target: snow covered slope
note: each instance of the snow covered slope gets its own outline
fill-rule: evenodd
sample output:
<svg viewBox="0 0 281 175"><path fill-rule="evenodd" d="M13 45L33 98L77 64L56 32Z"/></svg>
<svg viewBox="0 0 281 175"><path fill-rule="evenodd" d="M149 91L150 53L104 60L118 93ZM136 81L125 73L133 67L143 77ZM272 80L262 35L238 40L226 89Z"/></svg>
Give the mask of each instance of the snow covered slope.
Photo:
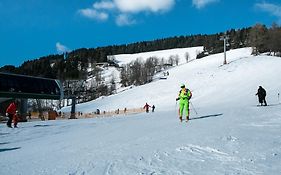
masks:
<svg viewBox="0 0 281 175"><path fill-rule="evenodd" d="M45 174L67 174L71 175L100 174L110 175L147 174L175 175L190 174L218 175L233 174L253 175L260 174L273 175L281 173L281 105L278 100L278 94L281 89L281 83L279 76L281 72L281 59L277 57L262 56L252 57L250 48L227 51L227 65L222 65L223 59L223 54L217 54L184 64L169 70L170 75L167 80L159 80L142 86L136 87L115 95L76 106L78 111L91 112L97 108L105 110L139 107L143 106L145 102L156 105L156 111L152 113L142 113L134 115L104 118L20 123L18 129L8 128L4 125L0 125L0 174L26 174L30 175ZM197 115L191 106L191 120L187 123L180 123L177 114L177 105L175 100L181 83L185 83L193 92L193 97L191 101L198 114ZM268 107L257 107L257 98L255 94L260 84L267 90Z"/></svg>
<svg viewBox="0 0 281 175"><path fill-rule="evenodd" d="M223 53L210 56L184 64L169 70L169 76L167 80L159 80L142 86L136 87L124 92L83 104L77 105L77 111L90 112L94 111L98 108L102 111L106 111L126 108L135 108L143 106L147 102L152 105L153 104L158 108L171 110L168 108L175 105L175 99L178 93L180 85L183 83L193 92L193 98L192 100L196 107L202 107L210 105L215 105L223 107L226 102L227 109L231 105L249 105L256 102L255 94L258 86L261 85L271 92L269 97L276 102L277 98L277 91L279 87L275 87L278 77L279 67L275 66L281 59L274 57L261 56L257 57L250 56L251 52L251 48L244 48L228 51L227 54L227 60L229 64L223 66ZM70 111L70 108L65 108L64 111Z"/></svg>

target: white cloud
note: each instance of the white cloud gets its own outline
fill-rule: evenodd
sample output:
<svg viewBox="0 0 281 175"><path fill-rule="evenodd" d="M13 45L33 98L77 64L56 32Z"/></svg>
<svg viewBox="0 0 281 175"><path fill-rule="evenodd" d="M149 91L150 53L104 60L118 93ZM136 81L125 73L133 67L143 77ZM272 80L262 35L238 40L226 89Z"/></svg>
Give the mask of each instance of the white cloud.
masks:
<svg viewBox="0 0 281 175"><path fill-rule="evenodd" d="M132 25L136 23L137 22L128 15L126 14L121 14L117 16L116 20L116 24L119 26L127 26Z"/></svg>
<svg viewBox="0 0 281 175"><path fill-rule="evenodd" d="M59 54L67 52L71 51L70 50L70 49L64 45L63 45L59 42L57 42L56 45L56 49Z"/></svg>
<svg viewBox="0 0 281 175"><path fill-rule="evenodd" d="M106 21L108 18L108 14L104 12L100 12L94 9L86 8L88 9L81 9L80 8L79 13L82 15L88 18L102 21Z"/></svg>
<svg viewBox="0 0 281 175"><path fill-rule="evenodd" d="M214 3L220 1L218 0L192 0L192 4L198 9L200 9L211 3Z"/></svg>
<svg viewBox="0 0 281 175"><path fill-rule="evenodd" d="M175 0L114 0L114 2L116 6L121 12L126 13L137 13L143 11L149 11L154 12L165 11L171 9L175 3Z"/></svg>
<svg viewBox="0 0 281 175"><path fill-rule="evenodd" d="M133 14L144 12L154 12L152 13L164 12L170 10L174 5L176 0L100 0L102 1L95 2L92 6L91 8L80 9L78 12L83 16L92 19L96 20L105 21L109 18L109 15L118 15L115 20L117 25L120 26L126 26L134 24L136 24L136 19L135 21L132 17Z"/></svg>
<svg viewBox="0 0 281 175"><path fill-rule="evenodd" d="M115 8L115 4L111 1L100 1L102 2L97 2L93 4L93 8L96 9L109 9L107 10L114 9Z"/></svg>
<svg viewBox="0 0 281 175"><path fill-rule="evenodd" d="M271 15L275 16L279 18L279 21L281 21L281 6L280 6L273 4L264 2L262 3L257 3L255 6L260 9L271 14Z"/></svg>

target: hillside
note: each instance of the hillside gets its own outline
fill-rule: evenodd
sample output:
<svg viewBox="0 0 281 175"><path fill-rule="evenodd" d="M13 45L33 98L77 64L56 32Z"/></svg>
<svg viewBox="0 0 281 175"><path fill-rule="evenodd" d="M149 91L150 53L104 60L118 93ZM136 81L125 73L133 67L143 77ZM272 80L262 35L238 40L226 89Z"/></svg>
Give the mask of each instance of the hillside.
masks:
<svg viewBox="0 0 281 175"><path fill-rule="evenodd" d="M236 105L237 100L242 98L239 104L248 105L253 104L256 100L255 94L258 86L261 85L270 91L274 86L271 84L275 83L278 78L278 68L274 69L274 65L280 61L277 57L260 56L256 57L251 56L251 48L234 49L227 52L227 60L229 64L222 66L223 60L223 53L210 56L184 64L169 70L169 76L167 80L158 80L143 86L137 87L121 93L112 96L101 98L97 100L83 104L77 105L77 111L90 112L94 111L98 108L101 110L111 110L127 108L134 108L143 106L147 102L155 105L159 108L167 109L167 108L175 105L175 98L179 90L180 84L185 83L192 92L193 94L193 102L198 107L204 107L207 105L218 105L223 104L227 102L231 105ZM272 90L271 96L267 97L276 100L279 86L276 90ZM124 57L118 57L121 63ZM66 108L62 111L70 111L70 108ZM211 98L212 100L211 104L209 102Z"/></svg>
<svg viewBox="0 0 281 175"><path fill-rule="evenodd" d="M122 175L133 174L163 174L167 175L200 174L208 175L243 174L252 175L261 174L274 175L280 173L281 146L281 106L278 95L281 89L281 83L278 78L280 74L281 58L269 56L252 56L250 47L227 51L227 65L222 65L223 59L223 53L217 54L192 61L170 69L168 78L164 80L158 79L146 85L135 87L111 96L102 98L76 106L78 111L91 112L97 109L106 110L141 107L147 102L156 106L156 111L152 113L142 113L134 115L121 115L114 117L104 117L89 119L20 123L18 129L9 129L4 125L0 125L0 151L1 159L6 161L0 161L0 174L69 174L73 175L88 174ZM180 123L178 119L176 97L182 82L193 92L192 103L198 114L191 107L191 120L187 123ZM258 102L255 94L260 84L267 90L268 107L257 107ZM65 112L70 110L66 107Z"/></svg>

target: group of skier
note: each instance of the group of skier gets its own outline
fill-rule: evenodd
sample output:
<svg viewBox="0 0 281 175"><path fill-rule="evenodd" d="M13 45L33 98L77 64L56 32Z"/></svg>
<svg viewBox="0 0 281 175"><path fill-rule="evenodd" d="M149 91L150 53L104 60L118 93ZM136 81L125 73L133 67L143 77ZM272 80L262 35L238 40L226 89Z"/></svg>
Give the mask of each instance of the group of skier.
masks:
<svg viewBox="0 0 281 175"><path fill-rule="evenodd" d="M179 119L182 123L183 119L183 115L185 112L186 119L185 117L187 123L190 119L189 117L190 115L189 104L190 102L189 101L192 97L192 92L187 88L186 88L185 84L182 84L177 98L176 99L177 102L179 99ZM17 110L18 101L14 100L14 101L10 103L10 104L6 110L6 115L8 118L7 125L8 127L12 127L12 122L14 123L14 127L17 127L17 125L19 118L19 114ZM261 86L259 86L257 93L254 95L257 95L261 106L267 106L267 103L265 99L266 95L266 90ZM155 108L155 106L150 106L147 102L143 107L147 113L149 112L149 108L152 108L152 112L154 112Z"/></svg>
<svg viewBox="0 0 281 175"><path fill-rule="evenodd" d="M188 122L190 113L189 108L189 100L191 99L192 95L191 91L187 88L186 88L184 84L181 85L181 91L180 89L177 99L176 97L176 101L180 100L179 105L179 118L182 123L183 119L183 114L185 110L186 119L186 122ZM256 94L258 96L259 102L261 105L262 106L267 106L267 103L265 99L266 95L266 90L261 86L260 85Z"/></svg>
<svg viewBox="0 0 281 175"><path fill-rule="evenodd" d="M143 110L144 108L147 113L149 112L149 108L152 108L152 112L154 112L155 108L154 104L153 106L151 106L147 103L146 103L143 108Z"/></svg>

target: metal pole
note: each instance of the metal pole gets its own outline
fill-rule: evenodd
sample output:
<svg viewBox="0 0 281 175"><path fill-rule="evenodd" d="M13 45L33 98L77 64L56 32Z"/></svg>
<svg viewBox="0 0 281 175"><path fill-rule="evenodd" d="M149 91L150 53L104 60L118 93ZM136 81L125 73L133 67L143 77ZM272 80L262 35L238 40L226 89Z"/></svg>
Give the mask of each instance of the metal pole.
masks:
<svg viewBox="0 0 281 175"><path fill-rule="evenodd" d="M222 64L227 64L226 59L226 37L224 37L224 63Z"/></svg>
<svg viewBox="0 0 281 175"><path fill-rule="evenodd" d="M224 42L224 59L223 64L227 64L226 57L226 45L227 41L229 38L225 33L224 36L221 36L220 39L221 40L225 41Z"/></svg>
<svg viewBox="0 0 281 175"><path fill-rule="evenodd" d="M71 115L69 119L76 119L75 114L75 109L76 101L76 97L72 97L71 99L72 99L71 114Z"/></svg>
<svg viewBox="0 0 281 175"><path fill-rule="evenodd" d="M20 99L20 111L19 109L20 113L21 117L22 117L22 121L26 122L27 121L26 117L27 113L27 109L28 105L27 100L29 99Z"/></svg>

